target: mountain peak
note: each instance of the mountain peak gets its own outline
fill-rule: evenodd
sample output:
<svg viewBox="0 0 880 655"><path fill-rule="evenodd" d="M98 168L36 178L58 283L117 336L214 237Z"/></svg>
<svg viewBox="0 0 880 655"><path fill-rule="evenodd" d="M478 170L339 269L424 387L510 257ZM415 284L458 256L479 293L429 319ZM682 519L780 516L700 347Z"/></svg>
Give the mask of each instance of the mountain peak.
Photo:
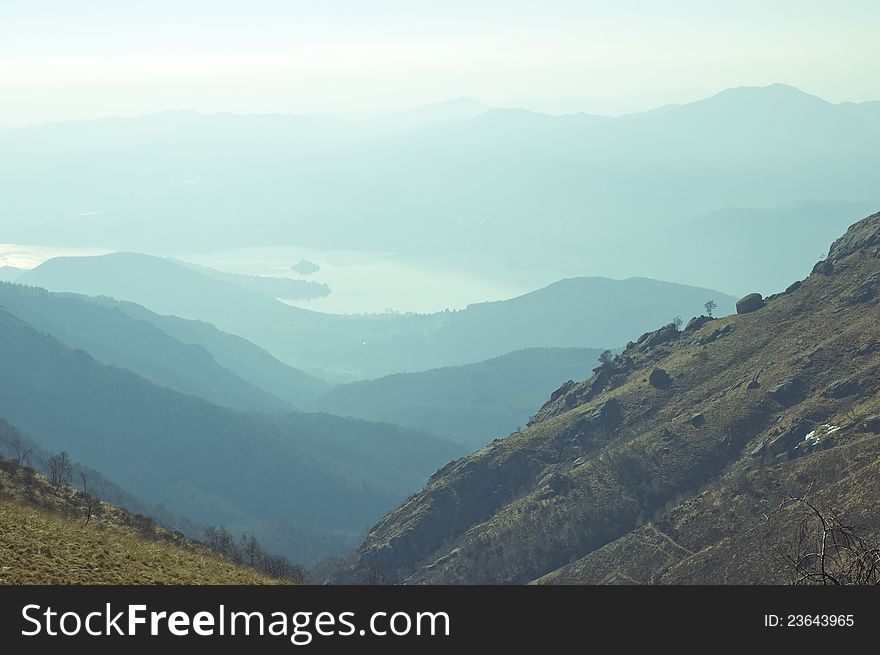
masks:
<svg viewBox="0 0 880 655"><path fill-rule="evenodd" d="M796 87L782 83L775 83L765 86L742 86L726 89L701 102L765 103L772 103L776 106L785 106L792 103L800 104L807 103L818 105L831 106L829 102L815 95L806 92Z"/></svg>

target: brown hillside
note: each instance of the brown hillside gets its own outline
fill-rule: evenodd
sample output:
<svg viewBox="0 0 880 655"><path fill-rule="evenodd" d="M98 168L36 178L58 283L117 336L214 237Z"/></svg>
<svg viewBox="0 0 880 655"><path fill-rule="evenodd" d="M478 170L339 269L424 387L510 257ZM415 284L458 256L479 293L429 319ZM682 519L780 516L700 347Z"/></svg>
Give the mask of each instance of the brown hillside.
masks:
<svg viewBox="0 0 880 655"><path fill-rule="evenodd" d="M807 496L824 511L834 511L868 539L880 538L880 396L880 213L853 225L808 278L749 313L713 320L696 321L680 332L670 325L644 336L586 381L562 386L525 429L439 470L422 490L376 525L340 575L342 582L370 579L380 572L387 578L415 583L596 583L787 582L789 572L776 553L796 538L805 510L796 503L779 505L790 496Z"/></svg>
<svg viewBox="0 0 880 655"><path fill-rule="evenodd" d="M55 486L42 475L11 461L0 458L0 584L274 584L278 582L250 568L238 565L181 535L167 531L145 517L134 515L106 503L94 500L92 517L87 521L87 501L82 493L66 485Z"/></svg>

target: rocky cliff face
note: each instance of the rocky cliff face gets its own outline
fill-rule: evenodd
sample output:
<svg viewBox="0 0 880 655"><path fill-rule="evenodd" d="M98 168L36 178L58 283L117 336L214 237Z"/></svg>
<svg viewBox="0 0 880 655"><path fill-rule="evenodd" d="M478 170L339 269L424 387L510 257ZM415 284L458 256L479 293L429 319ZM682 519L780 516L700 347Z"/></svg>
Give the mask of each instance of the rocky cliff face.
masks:
<svg viewBox="0 0 880 655"><path fill-rule="evenodd" d="M339 575L339 582L365 581L381 570L383 579L413 583L516 583L781 582L787 573L774 554L796 532L802 514L782 501L793 495L807 495L857 524L869 536L880 533L877 497L880 490L880 351L880 213L854 224L808 278L749 313L713 320L698 317L681 332L672 324L641 336L588 380L568 383L553 393L526 428L438 471L423 489L376 525Z"/></svg>

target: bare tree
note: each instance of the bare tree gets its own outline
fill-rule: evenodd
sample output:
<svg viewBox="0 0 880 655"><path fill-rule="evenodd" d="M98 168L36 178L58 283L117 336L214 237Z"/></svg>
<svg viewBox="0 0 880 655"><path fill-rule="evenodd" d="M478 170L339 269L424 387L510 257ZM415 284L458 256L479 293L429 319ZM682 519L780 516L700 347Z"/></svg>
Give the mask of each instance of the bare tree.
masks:
<svg viewBox="0 0 880 655"><path fill-rule="evenodd" d="M59 453L50 456L47 462L52 483L56 488L63 484L68 484L72 470L72 464L69 456L64 450Z"/></svg>
<svg viewBox="0 0 880 655"><path fill-rule="evenodd" d="M709 299L704 305L708 317L713 318L713 312L717 307L716 301Z"/></svg>
<svg viewBox="0 0 880 655"><path fill-rule="evenodd" d="M676 315L673 319L672 323L675 325L676 329L680 331L682 327L683 323L683 319L680 315Z"/></svg>
<svg viewBox="0 0 880 655"><path fill-rule="evenodd" d="M224 526L219 527L208 527L205 531L206 538L209 548L231 559L237 563L241 563L242 559L242 555L241 550L230 532Z"/></svg>
<svg viewBox="0 0 880 655"><path fill-rule="evenodd" d="M259 565L263 557L263 551L260 545L254 535L242 535L240 539L241 543L240 547L243 557L245 563L255 568Z"/></svg>
<svg viewBox="0 0 880 655"><path fill-rule="evenodd" d="M613 354L611 350L607 349L600 354L599 359L599 363L603 365L610 363L613 359Z"/></svg>
<svg viewBox="0 0 880 655"><path fill-rule="evenodd" d="M15 460L19 466L29 466L31 458L32 450L22 438L20 435L16 434L9 439L9 445L14 455Z"/></svg>
<svg viewBox="0 0 880 655"><path fill-rule="evenodd" d="M85 525L88 525L93 513L95 498L90 489L88 474L84 471L80 471L80 476L82 484L82 490L85 504L86 514L86 518Z"/></svg>
<svg viewBox="0 0 880 655"><path fill-rule="evenodd" d="M277 579L286 580L297 583L304 583L307 577L305 569L301 566L292 563L284 557L276 554L265 554L259 568L268 575Z"/></svg>
<svg viewBox="0 0 880 655"><path fill-rule="evenodd" d="M394 585L396 582L394 577L386 566L376 563L371 563L364 567L363 579L363 583L367 585Z"/></svg>
<svg viewBox="0 0 880 655"><path fill-rule="evenodd" d="M212 550L230 559L239 564L245 564L274 578L299 583L304 583L308 575L303 567L293 563L282 556L266 552L259 543L254 535L241 535L239 539L235 540L232 534L224 527L212 527L205 528L205 537L207 546Z"/></svg>
<svg viewBox="0 0 880 655"><path fill-rule="evenodd" d="M823 511L805 497L791 497L785 502L801 504L806 510L806 516L801 522L795 539L789 544L777 549L778 555L790 572L792 584L853 585L880 585L880 547L867 543L854 527L845 523L832 511Z"/></svg>

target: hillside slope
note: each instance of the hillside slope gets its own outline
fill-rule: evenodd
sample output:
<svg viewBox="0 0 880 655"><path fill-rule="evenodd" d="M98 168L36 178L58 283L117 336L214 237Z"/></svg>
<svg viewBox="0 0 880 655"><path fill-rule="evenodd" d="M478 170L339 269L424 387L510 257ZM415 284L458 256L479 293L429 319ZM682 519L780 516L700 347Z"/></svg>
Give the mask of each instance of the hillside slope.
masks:
<svg viewBox="0 0 880 655"><path fill-rule="evenodd" d="M219 330L212 324L197 320L189 320L170 315L164 315L153 312L140 305L107 297L98 297L94 301L119 310L136 319L148 321L170 336L183 343L200 347L209 352L217 363L233 372L242 379L281 398L296 407L306 404L307 400L324 391L329 385L321 380L282 362L262 348L242 337Z"/></svg>
<svg viewBox="0 0 880 655"><path fill-rule="evenodd" d="M222 405L244 410L286 413L293 409L293 405L245 380L222 366L203 348L178 341L150 322L135 319L123 312L103 304L101 300L68 293L51 293L39 288L0 282L0 305L37 329L51 334L71 348L84 350L100 361L130 370L160 385Z"/></svg>
<svg viewBox="0 0 880 655"><path fill-rule="evenodd" d="M495 437L506 434L525 423L546 395L546 389L555 387L567 380L580 378L596 364L600 353L598 349L578 348L537 348L517 351L481 362L414 373L396 374L377 379L351 383L334 387L316 400L314 407L336 414L417 427L449 438L474 448L479 448Z"/></svg>
<svg viewBox="0 0 880 655"><path fill-rule="evenodd" d="M803 508L783 503L789 496L807 496L824 511L836 513L868 539L880 538L877 498L880 493L880 320L880 213L854 224L807 278L752 312L693 325L682 333L669 326L643 336L587 381L560 387L524 429L438 471L425 488L377 524L338 577L356 581L378 568L395 580L441 583L610 582L785 582L790 573L776 554L797 538Z"/></svg>
<svg viewBox="0 0 880 655"><path fill-rule="evenodd" d="M435 467L462 453L462 446L425 432L319 414L252 415L225 408L153 384L131 372L98 363L85 352L70 350L51 336L40 333L10 313L0 309L0 414L22 429L35 435L48 450L67 450L74 459L83 460L149 503L163 503L195 521L214 524L256 521L309 525L326 530L356 533L419 486ZM302 552L285 552L292 560L303 561Z"/></svg>
<svg viewBox="0 0 880 655"><path fill-rule="evenodd" d="M100 501L90 503L84 494L65 484L55 485L42 475L8 460L0 459L0 584L271 584L279 582L255 570L235 563L176 533L165 530L149 520Z"/></svg>

